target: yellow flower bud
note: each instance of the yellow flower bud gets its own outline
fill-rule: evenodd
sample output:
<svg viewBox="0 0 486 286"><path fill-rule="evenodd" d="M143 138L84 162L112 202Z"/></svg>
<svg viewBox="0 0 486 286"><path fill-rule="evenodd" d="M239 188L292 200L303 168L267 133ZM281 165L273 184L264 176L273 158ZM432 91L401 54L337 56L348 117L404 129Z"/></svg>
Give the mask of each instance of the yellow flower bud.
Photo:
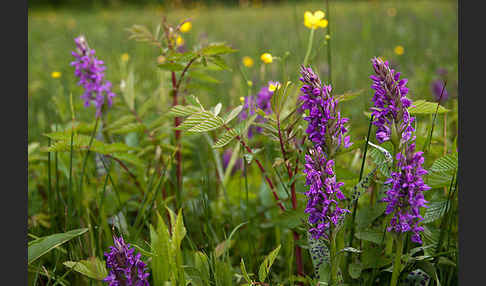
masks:
<svg viewBox="0 0 486 286"><path fill-rule="evenodd" d="M181 25L180 30L183 33L189 32L192 28L192 23L189 21L185 22L185 23Z"/></svg>
<svg viewBox="0 0 486 286"><path fill-rule="evenodd" d="M404 47L400 45L399 45L395 47L394 50L395 54L399 55L403 55L404 51Z"/></svg>
<svg viewBox="0 0 486 286"><path fill-rule="evenodd" d="M177 46L181 46L184 45L184 40L181 36L177 36L176 40L176 44Z"/></svg>
<svg viewBox="0 0 486 286"><path fill-rule="evenodd" d="M244 66L248 67L252 67L254 63L253 59L250 57L246 56L244 57L243 57L242 61Z"/></svg>
<svg viewBox="0 0 486 286"><path fill-rule="evenodd" d="M60 78L61 76L61 72L55 71L51 73L51 77L54 78Z"/></svg>
<svg viewBox="0 0 486 286"><path fill-rule="evenodd" d="M263 53L261 56L261 60L266 64L272 63L273 59L272 55L269 53Z"/></svg>

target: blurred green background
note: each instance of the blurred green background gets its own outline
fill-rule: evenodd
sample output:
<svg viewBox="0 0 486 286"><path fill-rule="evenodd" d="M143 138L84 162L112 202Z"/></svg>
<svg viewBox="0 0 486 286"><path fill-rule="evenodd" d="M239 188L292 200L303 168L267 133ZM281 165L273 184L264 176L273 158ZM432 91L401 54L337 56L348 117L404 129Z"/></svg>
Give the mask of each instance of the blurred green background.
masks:
<svg viewBox="0 0 486 286"><path fill-rule="evenodd" d="M121 56L125 53L129 55L128 66L134 70L136 81L135 89L139 97L155 92L166 83L162 81L156 64L159 53L154 47L128 39L129 34L126 29L135 24L145 25L153 30L160 23L162 15L167 15L169 20L176 23L190 17L193 23L192 31L183 35L187 50L195 44L210 41L225 41L239 51L226 57L232 72L217 72L212 75L221 82L210 84L197 95L213 105L219 101L226 107L239 103L239 97L247 95L240 70L240 66L253 82L254 94L269 80L284 80L282 61L276 61L266 66L265 78L261 78L261 64L260 55L265 52L281 58L287 51L286 71L291 81L298 82L298 68L304 57L310 31L303 25L304 11L324 10L330 19L332 59L332 83L335 94L361 90L361 96L343 107L344 115L352 118L352 127L357 136L366 133L367 125L363 111L370 107L372 93L370 75L372 71L370 59L377 55L391 61L393 67L402 72L402 77L409 78L410 98L433 100L430 86L432 81L438 78L437 69L444 68L448 71L448 93L455 97L457 93L458 32L457 1L330 1L330 11L326 11L325 1L219 1L140 1L136 6L133 1L84 1L84 5L78 5L81 1L57 1L38 0L29 2L28 21L28 68L29 142L38 140L50 125L61 120L55 111L60 104L53 101L54 95L59 95L69 103L69 94L72 93L76 106L82 106L79 96L82 92L73 73L74 69L69 64L73 59L71 52L74 48L73 38L83 33L100 59L104 60L107 67L106 78L112 82L116 94L122 81ZM328 81L327 45L322 45L326 31L322 28L315 33L312 65L326 82ZM241 60L245 56L251 57L255 64L251 67L244 67ZM79 111L77 115L88 120L93 117L91 113ZM396 46L402 46L403 53L396 53ZM60 77L54 78L52 72L60 72Z"/></svg>

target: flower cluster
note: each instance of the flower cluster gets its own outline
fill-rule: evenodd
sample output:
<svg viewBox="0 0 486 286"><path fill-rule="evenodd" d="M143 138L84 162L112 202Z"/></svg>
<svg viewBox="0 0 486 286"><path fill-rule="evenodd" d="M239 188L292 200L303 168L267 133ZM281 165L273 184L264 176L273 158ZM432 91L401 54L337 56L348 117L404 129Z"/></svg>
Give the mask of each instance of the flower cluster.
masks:
<svg viewBox="0 0 486 286"><path fill-rule="evenodd" d="M390 224L386 231L403 232L413 231L412 242L422 243L419 233L423 228L418 225L423 219L420 214L420 207L426 207L423 192L431 188L424 183L422 178L427 172L422 166L424 159L421 152L415 152L415 137L412 133L416 130L411 126L415 118L410 116L408 110L412 103L406 96L408 89L406 85L407 79L400 80L400 73L389 68L388 62L384 62L380 59L375 58L371 60L376 74L371 76L373 83L372 88L376 91L373 100L372 113L375 119L374 123L377 127L376 139L381 143L390 140L398 147L396 157L396 169L384 183L391 187L386 192L386 197L381 201L388 203L384 214L393 214Z"/></svg>
<svg viewBox="0 0 486 286"><path fill-rule="evenodd" d="M96 115L101 117L103 105L105 104L105 96L108 103L108 107L112 105L112 99L115 95L111 90L111 82L104 80L104 72L106 68L103 61L96 58L95 55L95 50L89 48L85 38L82 35L74 39L77 49L71 53L77 59L70 64L75 67L75 75L80 79L78 85L84 86L85 92L81 97L85 102L85 106L88 107L93 102L97 111Z"/></svg>
<svg viewBox="0 0 486 286"><path fill-rule="evenodd" d="M122 237L118 238L114 237L114 246L110 247L110 252L104 254L107 257L106 262L107 267L109 270L109 275L102 281L109 282L109 286L149 286L148 279L149 273L146 273L147 269L146 264L141 259L141 254L139 253L134 256L134 248L130 249L130 245L125 243Z"/></svg>
<svg viewBox="0 0 486 286"><path fill-rule="evenodd" d="M406 96L408 92L408 88L406 87L407 79L400 79L400 73L395 71L389 67L388 61L384 61L378 58L373 58L372 63L376 75L369 76L373 81L371 88L375 90L375 94L372 98L374 105L371 109L374 117L373 123L377 128L376 138L380 144L391 139L395 142L400 138L402 143L410 140L414 130L412 126L414 118L410 116L407 108L411 106L412 102Z"/></svg>
<svg viewBox="0 0 486 286"><path fill-rule="evenodd" d="M386 197L382 201L388 203L385 212L387 215L393 213L393 217L387 231L402 232L406 232L410 231L414 233L411 238L413 242L422 243L419 233L423 228L417 224L424 219L420 214L420 207L426 207L427 202L424 198L423 191L431 189L422 181L422 176L428 173L422 166L424 159L421 152L415 152L415 143L411 143L405 149L403 153L401 152L396 155L398 171L392 172L391 177L384 183L392 186L386 193Z"/></svg>
<svg viewBox="0 0 486 286"><path fill-rule="evenodd" d="M309 232L315 240L323 236L328 237L326 231L331 227L331 223L336 226L343 217L345 213L349 213L349 210L340 208L338 205L339 201L346 199L340 189L345 183L335 181L337 180L333 169L334 165L334 161L326 158L320 146L318 146L314 149L310 149L310 154L305 155L304 173L306 174L306 184L310 189L304 193L309 199L304 213L309 213L309 223L315 226L310 229Z"/></svg>
<svg viewBox="0 0 486 286"><path fill-rule="evenodd" d="M338 100L330 95L332 89L330 85L321 84L319 77L314 73L312 69L302 66L300 71L301 75L300 79L304 84L300 90L304 93L298 98L303 101L302 109L309 111L309 115L304 117L304 120L308 121L308 125L306 132L309 138L316 146L320 146L331 158L342 144L346 149L353 144L350 141L350 137L344 134L349 130L344 126L350 119L341 116L340 112L337 110Z"/></svg>
<svg viewBox="0 0 486 286"><path fill-rule="evenodd" d="M244 104L243 109L239 116L240 120L244 120L255 114L257 109L263 110L267 114L272 114L271 103L271 99L274 93L275 89L274 87L278 85L278 82L269 82L267 86L262 87L256 96L249 96L244 98ZM248 132L248 136L250 139L253 135L253 132L261 133L263 128L259 127L252 126ZM258 115L255 121L258 122L264 122L264 118Z"/></svg>

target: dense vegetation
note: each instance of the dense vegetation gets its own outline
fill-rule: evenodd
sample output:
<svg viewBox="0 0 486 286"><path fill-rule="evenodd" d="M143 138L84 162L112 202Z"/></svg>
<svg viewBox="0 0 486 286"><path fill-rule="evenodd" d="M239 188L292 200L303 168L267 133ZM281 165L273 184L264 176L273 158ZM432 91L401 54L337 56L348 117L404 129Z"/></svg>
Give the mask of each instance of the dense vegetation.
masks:
<svg viewBox="0 0 486 286"><path fill-rule="evenodd" d="M332 3L330 8L318 3L238 9L229 8L173 10L153 8L123 8L91 11L49 10L29 10L29 139L29 285L82 285L124 280L116 275L117 254L133 258L128 272L151 285L233 285L247 284L290 285L341 285L457 285L457 9L454 2L360 3ZM407 189L411 197L404 201L402 191ZM126 253L126 242L136 253ZM322 10L326 15L304 13Z"/></svg>

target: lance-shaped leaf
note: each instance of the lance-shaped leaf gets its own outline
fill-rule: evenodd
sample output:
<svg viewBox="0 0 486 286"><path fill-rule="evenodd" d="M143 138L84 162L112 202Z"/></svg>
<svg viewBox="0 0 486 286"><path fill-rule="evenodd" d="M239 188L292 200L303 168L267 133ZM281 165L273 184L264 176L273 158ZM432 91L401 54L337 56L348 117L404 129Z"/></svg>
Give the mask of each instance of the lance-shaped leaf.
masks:
<svg viewBox="0 0 486 286"><path fill-rule="evenodd" d="M59 233L39 238L33 241L29 242L28 247L28 264L30 264L37 259L43 255L47 253L53 249L74 238L78 236L83 234L88 231L88 228L80 228L63 233Z"/></svg>
<svg viewBox="0 0 486 286"><path fill-rule="evenodd" d="M259 271L259 278L260 282L264 282L269 273L270 269L276 258L281 247L281 245L280 245L275 249L266 257L261 265L260 264Z"/></svg>

